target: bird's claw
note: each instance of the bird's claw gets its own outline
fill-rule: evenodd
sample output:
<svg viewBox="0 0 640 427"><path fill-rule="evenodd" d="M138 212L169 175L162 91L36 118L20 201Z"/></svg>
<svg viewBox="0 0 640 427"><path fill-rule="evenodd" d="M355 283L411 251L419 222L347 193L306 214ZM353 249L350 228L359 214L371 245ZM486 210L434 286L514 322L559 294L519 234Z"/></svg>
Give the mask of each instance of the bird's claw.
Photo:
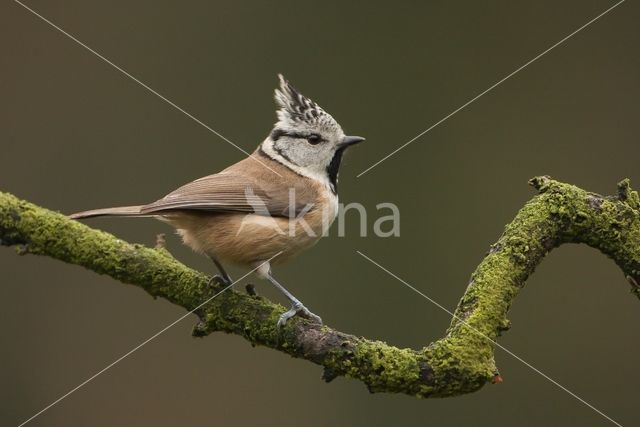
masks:
<svg viewBox="0 0 640 427"><path fill-rule="evenodd" d="M209 287L214 288L216 283L224 287L230 286L233 282L229 279L231 278L226 277L216 274L210 278L208 285Z"/></svg>
<svg viewBox="0 0 640 427"><path fill-rule="evenodd" d="M318 316L306 308L303 304L299 303L295 304L295 302L290 309L286 312L281 315L277 323L278 329L282 328L286 323L289 319L297 315L310 320L314 323L321 325L323 324L322 319Z"/></svg>

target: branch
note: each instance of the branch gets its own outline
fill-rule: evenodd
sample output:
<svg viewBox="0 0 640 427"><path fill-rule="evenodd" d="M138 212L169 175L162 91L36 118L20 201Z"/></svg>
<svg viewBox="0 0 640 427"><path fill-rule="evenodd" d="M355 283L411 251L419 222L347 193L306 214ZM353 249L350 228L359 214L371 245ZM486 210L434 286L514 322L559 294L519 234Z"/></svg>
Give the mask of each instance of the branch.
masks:
<svg viewBox="0 0 640 427"><path fill-rule="evenodd" d="M614 197L604 197L542 176L529 181L540 192L522 208L474 272L445 337L419 350L397 348L382 342L354 336L298 318L291 319L280 333L275 324L285 308L260 297L227 290L198 311L201 321L194 329L194 336L204 336L217 330L242 336L254 345L263 345L323 366L325 380L329 381L338 376L346 376L363 381L371 392L400 392L419 397L453 396L476 391L488 382L499 379L493 356L493 341L510 326L506 315L512 302L538 264L551 249L565 243L584 243L611 257L622 270L636 295L640 297L640 200L627 179L618 184L618 194ZM154 249L125 242L103 231L99 231L6 193L0 193L0 244L7 246L18 246L18 252L49 256L143 288L154 297L161 297L190 311L221 289L207 286L208 277L179 263L160 245Z"/></svg>

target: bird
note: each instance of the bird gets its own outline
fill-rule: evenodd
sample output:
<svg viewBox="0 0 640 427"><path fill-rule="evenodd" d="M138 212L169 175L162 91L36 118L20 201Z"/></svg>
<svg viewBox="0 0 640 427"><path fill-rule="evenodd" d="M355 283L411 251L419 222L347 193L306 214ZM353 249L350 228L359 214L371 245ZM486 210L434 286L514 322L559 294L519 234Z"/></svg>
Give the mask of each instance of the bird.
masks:
<svg viewBox="0 0 640 427"><path fill-rule="evenodd" d="M289 319L297 315L322 325L322 319L312 312L274 277L271 266L282 264L314 245L324 236L338 214L338 173L346 149L365 140L359 136L347 136L336 120L316 103L297 90L282 74L278 74L279 85L275 90L277 120L269 134L249 156L217 173L199 178L180 187L160 199L148 204L97 209L72 214L69 218L78 219L105 216L138 217L152 217L174 226L185 244L196 252L209 256L220 273L212 278L230 287L234 283L223 266L223 262L253 269L259 278L269 280L289 301L292 307L280 316L277 322L278 329L282 328Z"/></svg>

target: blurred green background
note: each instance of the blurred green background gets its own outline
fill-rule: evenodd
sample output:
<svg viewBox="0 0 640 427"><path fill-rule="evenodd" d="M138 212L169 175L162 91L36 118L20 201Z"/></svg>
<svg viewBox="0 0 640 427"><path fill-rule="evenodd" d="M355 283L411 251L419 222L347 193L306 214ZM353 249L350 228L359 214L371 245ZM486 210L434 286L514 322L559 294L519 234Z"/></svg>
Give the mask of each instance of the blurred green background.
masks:
<svg viewBox="0 0 640 427"><path fill-rule="evenodd" d="M638 135L640 5L628 1L359 179L357 174L615 3L608 1L550 1L345 3L335 2L146 2L28 1L35 10L250 152L266 136L275 120L272 96L278 71L337 118L347 132L368 137L366 143L349 152L341 172L341 201L363 203L374 215L376 203L393 202L401 208L401 238L359 237L357 216L349 216L347 238L329 237L298 259L276 271L282 281L331 327L402 346L420 347L443 335L450 317L356 254L359 249L448 308L453 308L486 250L532 193L527 179L544 173L595 192L611 194L623 176L640 186ZM422 401L405 395L369 394L361 383L343 378L323 384L319 367L265 348L253 348L240 337L218 334L199 340L189 336L196 317L183 321L33 421L32 426L320 425L608 425L604 418L499 349L495 355L505 382L466 396ZM186 181L220 170L244 155L12 1L0 4L0 166L0 189L65 213L91 208L152 201ZM183 314L184 310L106 277L44 257L17 257L12 249L0 249L1 283L0 424L15 426ZM609 259L586 246L563 246L549 255L530 280L509 312L514 326L499 342L622 424L637 423L640 306L629 293L624 276ZM89 223L130 241L152 244L158 232L172 232L166 225L147 219L97 219ZM167 246L181 261L210 273L213 265L184 248L172 233ZM253 281L262 295L284 302L266 283Z"/></svg>

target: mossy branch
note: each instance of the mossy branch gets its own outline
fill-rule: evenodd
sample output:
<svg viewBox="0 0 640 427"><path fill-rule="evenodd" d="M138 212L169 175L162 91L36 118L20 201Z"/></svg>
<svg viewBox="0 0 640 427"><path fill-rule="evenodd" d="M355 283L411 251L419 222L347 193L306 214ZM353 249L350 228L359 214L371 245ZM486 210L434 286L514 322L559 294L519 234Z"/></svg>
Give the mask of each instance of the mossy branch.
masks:
<svg viewBox="0 0 640 427"><path fill-rule="evenodd" d="M640 200L627 179L618 184L618 195L607 198L543 176L529 181L540 192L522 208L474 272L445 337L421 349L401 349L382 342L354 336L296 318L290 320L282 331L277 331L276 322L284 308L263 298L228 290L197 311L202 320L194 329L194 335L203 336L215 331L222 331L242 336L254 345L263 345L324 366L324 378L328 381L340 375L362 380L372 392L400 392L420 397L453 396L475 391L498 376L493 355L493 342L509 325L506 315L513 300L535 268L550 250L564 243L585 243L611 257L622 270L636 295L640 297ZM0 193L0 244L18 247L18 252L48 256L85 267L101 274L106 274L120 281L141 287L154 297L161 297L190 311L220 290L207 286L208 277L181 264L160 246L154 249L127 242L5 193Z"/></svg>

